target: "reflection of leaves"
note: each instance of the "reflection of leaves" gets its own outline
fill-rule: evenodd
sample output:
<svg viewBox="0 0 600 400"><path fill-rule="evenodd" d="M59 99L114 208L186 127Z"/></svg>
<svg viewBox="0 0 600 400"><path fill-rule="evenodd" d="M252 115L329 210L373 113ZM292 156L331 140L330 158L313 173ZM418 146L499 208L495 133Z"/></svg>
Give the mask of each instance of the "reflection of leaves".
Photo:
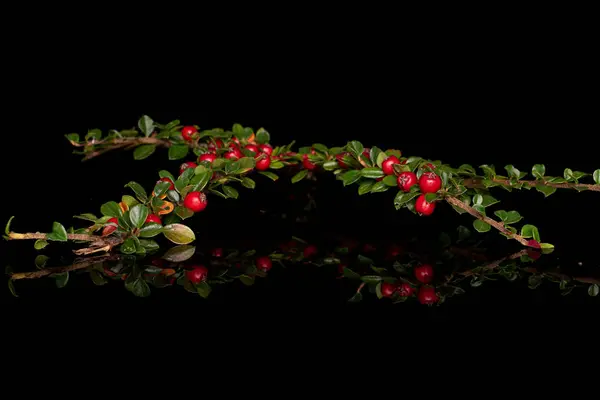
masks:
<svg viewBox="0 0 600 400"><path fill-rule="evenodd" d="M543 280L543 278L539 275L531 275L528 280L528 284L530 289L535 289L540 286Z"/></svg>
<svg viewBox="0 0 600 400"><path fill-rule="evenodd" d="M9 279L8 282L8 286L11 293L14 297L19 297L16 292L16 291L13 280L11 279Z"/></svg>
<svg viewBox="0 0 600 400"><path fill-rule="evenodd" d="M175 262L182 262L187 260L191 258L195 254L196 248L195 246L185 245L181 245L172 248L167 251L162 257L164 259L168 261Z"/></svg>
<svg viewBox="0 0 600 400"><path fill-rule="evenodd" d="M353 303L357 303L362 301L363 300L363 296L361 292L356 292L348 301L348 302Z"/></svg>

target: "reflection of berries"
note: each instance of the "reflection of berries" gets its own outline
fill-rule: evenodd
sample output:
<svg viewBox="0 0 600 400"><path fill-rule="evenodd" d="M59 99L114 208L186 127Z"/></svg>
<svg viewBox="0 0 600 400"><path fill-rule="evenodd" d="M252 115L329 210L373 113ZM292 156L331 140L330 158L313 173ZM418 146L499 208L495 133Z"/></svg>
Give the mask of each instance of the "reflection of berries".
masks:
<svg viewBox="0 0 600 400"><path fill-rule="evenodd" d="M410 284L406 283L402 283L402 284L398 286L397 291L401 297L410 297L414 293L414 289Z"/></svg>
<svg viewBox="0 0 600 400"><path fill-rule="evenodd" d="M415 205L415 211L420 214L425 216L429 216L430 215L434 212L435 208L435 201L431 202L432 203L427 202L424 194L421 194L417 199Z"/></svg>
<svg viewBox="0 0 600 400"><path fill-rule="evenodd" d="M432 266L428 264L424 264L415 268L414 272L416 279L425 284L429 283L433 280L434 272Z"/></svg>
<svg viewBox="0 0 600 400"><path fill-rule="evenodd" d="M383 297L391 297L394 293L396 291L396 287L395 285L390 283L384 282L381 286L381 292Z"/></svg>
<svg viewBox="0 0 600 400"><path fill-rule="evenodd" d="M265 271L269 271L272 267L272 262L269 256L263 256L256 259L256 265L259 270Z"/></svg>
<svg viewBox="0 0 600 400"><path fill-rule="evenodd" d="M417 179L416 175L412 172L405 171L405 172L400 173L397 178L397 182L398 186L401 190L405 192L409 192L411 187L415 184L417 183Z"/></svg>
<svg viewBox="0 0 600 400"><path fill-rule="evenodd" d="M382 164L382 168L383 172L387 175L393 175L394 173L393 165L396 164L400 164L399 160L396 156L392 155L385 159Z"/></svg>
<svg viewBox="0 0 600 400"><path fill-rule="evenodd" d="M188 142L192 140L192 136L199 131L193 126L184 126L181 131L183 139Z"/></svg>
<svg viewBox="0 0 600 400"><path fill-rule="evenodd" d="M419 185L422 193L436 193L440 189L442 185L442 181L440 177L436 174L432 172L427 172L422 174L419 180Z"/></svg>
<svg viewBox="0 0 600 400"><path fill-rule="evenodd" d="M193 267L192 271L188 271L187 270L186 275L190 282L194 284L198 284L206 280L208 276L208 269L204 266L199 266L197 267Z"/></svg>
<svg viewBox="0 0 600 400"><path fill-rule="evenodd" d="M206 195L202 192L195 191L197 192L191 192L185 197L184 202L184 206L194 212L199 212L205 209L207 205L207 199Z"/></svg>
<svg viewBox="0 0 600 400"><path fill-rule="evenodd" d="M439 298L435 290L435 288L428 286L424 286L419 289L418 295L418 299L421 304L430 305L436 303L439 299Z"/></svg>
<svg viewBox="0 0 600 400"><path fill-rule="evenodd" d="M313 245L309 245L309 246L305 248L303 253L304 257L305 258L309 258L317 254L318 250L317 247Z"/></svg>
<svg viewBox="0 0 600 400"><path fill-rule="evenodd" d="M531 239L533 240L529 240L527 243L528 246L538 249L541 249L541 246L539 242L535 240Z"/></svg>
<svg viewBox="0 0 600 400"><path fill-rule="evenodd" d="M222 257L223 255L223 249L221 248L216 248L212 250L212 256L218 258Z"/></svg>

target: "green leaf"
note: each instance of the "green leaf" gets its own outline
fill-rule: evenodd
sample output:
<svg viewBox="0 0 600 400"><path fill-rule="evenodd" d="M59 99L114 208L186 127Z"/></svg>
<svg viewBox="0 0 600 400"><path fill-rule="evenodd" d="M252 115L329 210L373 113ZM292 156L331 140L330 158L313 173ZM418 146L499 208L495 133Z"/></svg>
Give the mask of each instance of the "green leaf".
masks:
<svg viewBox="0 0 600 400"><path fill-rule="evenodd" d="M304 169L294 175L291 180L292 183L296 183L302 180L307 176L308 172L308 170Z"/></svg>
<svg viewBox="0 0 600 400"><path fill-rule="evenodd" d="M156 149L156 145L148 144L144 145L141 145L135 149L133 154L135 160L142 160L148 157L154 153Z"/></svg>
<svg viewBox="0 0 600 400"><path fill-rule="evenodd" d="M264 128L260 128L256 133L255 138L256 138L256 142L259 144L269 143L270 139L270 134Z"/></svg>
<svg viewBox="0 0 600 400"><path fill-rule="evenodd" d="M153 120L148 116L145 115L140 118L138 122L138 126L141 131L146 137L150 136L153 132L156 126Z"/></svg>
<svg viewBox="0 0 600 400"><path fill-rule="evenodd" d="M175 190L170 190L167 192L167 196L168 200L176 204L177 204L180 202L181 198L180 194Z"/></svg>
<svg viewBox="0 0 600 400"><path fill-rule="evenodd" d="M381 282L384 279L380 276L376 275L366 275L361 277L361 280L366 283L370 283L369 284Z"/></svg>
<svg viewBox="0 0 600 400"><path fill-rule="evenodd" d="M358 188L358 193L359 195L363 195L369 193L374 185L374 182L370 181L366 181L362 183L361 183Z"/></svg>
<svg viewBox="0 0 600 400"><path fill-rule="evenodd" d="M151 294L151 290L147 282L141 278L137 278L133 283L129 285L129 289L131 293L133 293L134 296L144 298L149 297Z"/></svg>
<svg viewBox="0 0 600 400"><path fill-rule="evenodd" d="M47 235L47 240L51 241L55 241L66 242L68 239L66 230L63 225L57 222L54 222L53 225L52 232Z"/></svg>
<svg viewBox="0 0 600 400"><path fill-rule="evenodd" d="M535 289L540 286L543 280L544 279L540 276L538 275L531 275L528 279L528 285L530 289Z"/></svg>
<svg viewBox="0 0 600 400"><path fill-rule="evenodd" d="M438 195L435 193L428 193L425 195L425 199L428 203L432 203L433 202L437 199Z"/></svg>
<svg viewBox="0 0 600 400"><path fill-rule="evenodd" d="M480 213L484 215L486 215L486 212L485 207L480 204L475 204L471 207Z"/></svg>
<svg viewBox="0 0 600 400"><path fill-rule="evenodd" d="M232 187L227 185L223 185L222 188L223 192L230 198L238 199L239 195L239 193L236 189Z"/></svg>
<svg viewBox="0 0 600 400"><path fill-rule="evenodd" d="M160 247L156 241L147 239L139 239L139 243L141 247L147 251L151 251L158 250Z"/></svg>
<svg viewBox="0 0 600 400"><path fill-rule="evenodd" d="M178 216L183 220L187 219L193 216L194 214L194 212L187 208L183 206L178 206L176 207L175 208L175 214Z"/></svg>
<svg viewBox="0 0 600 400"><path fill-rule="evenodd" d="M8 221L5 228L5 233L6 235L10 235L10 226L12 221L15 217L16 216L11 216Z"/></svg>
<svg viewBox="0 0 600 400"><path fill-rule="evenodd" d="M260 174L267 177L273 181L277 181L279 178L279 176L272 172L266 171L261 171Z"/></svg>
<svg viewBox="0 0 600 400"><path fill-rule="evenodd" d="M593 178L596 184L600 184L600 169L598 169L593 172Z"/></svg>
<svg viewBox="0 0 600 400"><path fill-rule="evenodd" d="M149 223L144 226L144 227L140 229L139 236L143 238L148 238L153 237L158 235L162 232L162 228L163 229L161 225L156 223Z"/></svg>
<svg viewBox="0 0 600 400"><path fill-rule="evenodd" d="M547 197L556 192L557 188L555 187L548 186L542 185L536 185L535 188L538 191L542 193Z"/></svg>
<svg viewBox="0 0 600 400"><path fill-rule="evenodd" d="M256 163L257 162L253 159L255 158L247 157L242 157L242 158L238 160L239 166L241 170L240 174L241 173L247 172L251 170L255 167Z"/></svg>
<svg viewBox="0 0 600 400"><path fill-rule="evenodd" d="M359 254L357 258L359 262L359 263L364 264L374 264L374 262L371 258L364 256L360 254Z"/></svg>
<svg viewBox="0 0 600 400"><path fill-rule="evenodd" d="M281 161L273 161L270 166L271 169L280 169L285 167L285 163L284 165Z"/></svg>
<svg viewBox="0 0 600 400"><path fill-rule="evenodd" d="M255 181L250 178L246 177L245 176L242 180L241 185L249 189L254 189L256 185Z"/></svg>
<svg viewBox="0 0 600 400"><path fill-rule="evenodd" d="M68 271L67 272L55 274L51 275L55 278L55 280L57 288L64 288L67 284L69 280L70 275Z"/></svg>
<svg viewBox="0 0 600 400"><path fill-rule="evenodd" d="M384 180L374 183L371 190L371 193L377 193L384 192L390 189L390 186L386 185L384 182L385 178Z"/></svg>
<svg viewBox="0 0 600 400"><path fill-rule="evenodd" d="M90 272L90 276L91 278L93 283L97 286L102 286L106 284L107 282L103 276L97 271L95 270L91 270Z"/></svg>
<svg viewBox="0 0 600 400"><path fill-rule="evenodd" d="M195 285L195 287L199 295L204 298L208 298L212 290L211 286L205 281Z"/></svg>
<svg viewBox="0 0 600 400"><path fill-rule="evenodd" d="M388 175L381 181L379 182L383 182L386 186L393 187L394 187L398 185L397 181L397 177L394 175Z"/></svg>
<svg viewBox="0 0 600 400"><path fill-rule="evenodd" d="M593 284L588 287L588 292L589 296L597 297L600 292L600 288L598 284Z"/></svg>
<svg viewBox="0 0 600 400"><path fill-rule="evenodd" d="M149 209L145 205L139 204L131 208L130 213L130 220L135 227L140 228L144 227L145 221L149 214Z"/></svg>
<svg viewBox="0 0 600 400"><path fill-rule="evenodd" d="M45 248L48 244L49 243L45 240L36 240L36 241L34 244L34 248L37 250L41 250Z"/></svg>
<svg viewBox="0 0 600 400"><path fill-rule="evenodd" d="M466 173L471 175L475 175L476 173L475 169L470 165L468 164L461 164L463 165L459 166L458 171L462 173Z"/></svg>
<svg viewBox="0 0 600 400"><path fill-rule="evenodd" d="M328 161L324 163L323 164L323 168L327 171L332 171L336 170L339 166L338 162L336 161Z"/></svg>
<svg viewBox="0 0 600 400"><path fill-rule="evenodd" d="M44 268L46 264L49 259L49 257L45 255L39 255L35 258L34 262L37 268L42 269Z"/></svg>
<svg viewBox="0 0 600 400"><path fill-rule="evenodd" d="M575 178L571 169L567 168L564 171L564 175L563 175L566 180L574 180Z"/></svg>
<svg viewBox="0 0 600 400"><path fill-rule="evenodd" d="M135 206L136 205L140 204L138 200L131 196L127 195L123 195L121 201L126 204L129 209Z"/></svg>
<svg viewBox="0 0 600 400"><path fill-rule="evenodd" d="M378 154L376 161L377 166L380 168L382 168L383 163L388 157L386 153L382 152Z"/></svg>
<svg viewBox="0 0 600 400"><path fill-rule="evenodd" d="M511 211L507 213L506 217L507 218L502 220L507 224L513 224L523 219L519 212L515 211Z"/></svg>
<svg viewBox="0 0 600 400"><path fill-rule="evenodd" d="M213 174L212 170L208 169L201 165L197 167L195 173L197 174L191 179L190 183L193 187L190 191L203 191L210 181Z"/></svg>
<svg viewBox="0 0 600 400"><path fill-rule="evenodd" d="M394 202L395 209L398 210L413 199L419 196L419 192L410 192L406 193L402 191L399 191L395 197Z"/></svg>
<svg viewBox="0 0 600 400"><path fill-rule="evenodd" d="M380 168L381 168L381 166L377 164L377 161L379 156L382 152L383 151L376 146L373 146L370 150L369 156L371 161Z"/></svg>
<svg viewBox="0 0 600 400"><path fill-rule="evenodd" d="M348 302L353 303L358 303L362 301L363 300L363 296L361 292L356 292L348 301Z"/></svg>
<svg viewBox="0 0 600 400"><path fill-rule="evenodd" d="M347 146L348 150L357 158L363 153L364 149L364 147L361 142L357 141L351 141Z"/></svg>
<svg viewBox="0 0 600 400"><path fill-rule="evenodd" d="M318 151L322 153L328 153L329 149L324 145L320 143L314 143L311 147Z"/></svg>
<svg viewBox="0 0 600 400"><path fill-rule="evenodd" d="M85 213L87 214L83 214L76 216L72 217L74 218L89 221L94 223L98 221L98 219L95 215L90 213Z"/></svg>
<svg viewBox="0 0 600 400"><path fill-rule="evenodd" d="M177 160L185 158L188 155L189 149L188 145L184 144L174 144L169 148L168 152L168 156L169 160Z"/></svg>
<svg viewBox="0 0 600 400"><path fill-rule="evenodd" d="M98 140L100 140L102 136L102 131L99 129L91 129L93 130L89 130L85 137L86 142L87 141L91 139Z"/></svg>
<svg viewBox="0 0 600 400"><path fill-rule="evenodd" d="M357 273L346 267L344 267L343 270L343 276L350 279L359 279L361 278L360 274Z"/></svg>
<svg viewBox="0 0 600 400"><path fill-rule="evenodd" d="M345 172L342 176L343 186L347 186L356 182L361 179L361 172L358 170L352 170Z"/></svg>
<svg viewBox="0 0 600 400"><path fill-rule="evenodd" d="M71 142L79 143L80 139L80 138L79 134L75 133L71 133L73 134L68 134L64 136Z"/></svg>
<svg viewBox="0 0 600 400"><path fill-rule="evenodd" d="M538 230L534 225L526 224L521 229L521 236L525 237L526 238L532 238L537 241L540 242L540 238Z"/></svg>
<svg viewBox="0 0 600 400"><path fill-rule="evenodd" d="M506 165L505 168L509 175L509 177L516 179L519 179L521 174L519 170L512 165Z"/></svg>
<svg viewBox="0 0 600 400"><path fill-rule="evenodd" d="M481 205L483 202L483 196L479 194L475 194L477 195L473 196L473 205Z"/></svg>
<svg viewBox="0 0 600 400"><path fill-rule="evenodd" d="M489 195L482 195L482 200L481 205L484 207L488 207L497 203L499 203L499 200L495 199L493 196Z"/></svg>
<svg viewBox="0 0 600 400"><path fill-rule="evenodd" d="M480 168L484 171L486 178L490 179L488 180L494 180L492 179L496 176L495 167L492 165L488 165L484 164L479 167Z"/></svg>
<svg viewBox="0 0 600 400"><path fill-rule="evenodd" d="M139 200L144 203L149 199L145 190L139 183L132 181L125 185L125 187L131 188Z"/></svg>
<svg viewBox="0 0 600 400"><path fill-rule="evenodd" d="M538 179L543 179L544 175L545 175L546 169L544 165L542 164L537 164L533 166L532 171L533 176L534 176Z"/></svg>
<svg viewBox="0 0 600 400"><path fill-rule="evenodd" d="M159 177L162 178L167 178L171 180L174 183L176 180L172 174L168 171L164 170L160 170L162 171L159 171Z"/></svg>
<svg viewBox="0 0 600 400"><path fill-rule="evenodd" d="M371 168L364 168L361 170L361 175L366 178L375 179L382 177L385 175L383 171L379 168L373 168L375 167Z"/></svg>
<svg viewBox="0 0 600 400"><path fill-rule="evenodd" d="M491 229L491 225L490 225L487 223L478 219L474 221L473 222L473 226L478 232L482 233L487 232Z"/></svg>
<svg viewBox="0 0 600 400"><path fill-rule="evenodd" d="M134 254L136 251L136 244L135 240L131 237L128 237L120 247L121 252L125 254Z"/></svg>
<svg viewBox="0 0 600 400"><path fill-rule="evenodd" d="M178 244L188 244L192 242L196 239L193 231L188 227L184 225L176 223L168 225L163 228L163 233L166 238L172 242Z"/></svg>
<svg viewBox="0 0 600 400"><path fill-rule="evenodd" d="M169 190L171 183L169 182L162 181L158 181L153 190L155 198L159 198L165 194Z"/></svg>
<svg viewBox="0 0 600 400"><path fill-rule="evenodd" d="M10 291L13 296L18 298L19 297L16 292L13 279L8 279L8 286Z"/></svg>
<svg viewBox="0 0 600 400"><path fill-rule="evenodd" d="M179 245L181 246L176 246L168 250L162 257L164 259L168 261L178 263L186 261L193 257L196 251L196 247L188 245Z"/></svg>
<svg viewBox="0 0 600 400"><path fill-rule="evenodd" d="M111 201L106 203L101 206L101 213L106 216L113 217L117 218L122 216L124 214L123 213L118 203L114 202L115 201Z"/></svg>
<svg viewBox="0 0 600 400"><path fill-rule="evenodd" d="M383 295L381 291L382 282L380 282L376 285L375 290L375 292L378 299L382 299L383 297Z"/></svg>
<svg viewBox="0 0 600 400"><path fill-rule="evenodd" d="M468 239L471 235L471 231L466 227L462 225L461 225L457 228L458 236L458 240L461 241Z"/></svg>

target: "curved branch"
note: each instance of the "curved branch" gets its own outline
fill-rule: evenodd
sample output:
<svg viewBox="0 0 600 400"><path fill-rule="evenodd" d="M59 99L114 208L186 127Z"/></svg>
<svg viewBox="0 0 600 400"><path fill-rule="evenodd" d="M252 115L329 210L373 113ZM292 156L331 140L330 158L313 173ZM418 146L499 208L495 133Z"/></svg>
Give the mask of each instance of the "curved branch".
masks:
<svg viewBox="0 0 600 400"><path fill-rule="evenodd" d="M596 184L563 183L555 183L542 181L530 180L518 180L517 183L520 184L524 184L528 185L532 187L539 186L545 186L564 189L579 189L600 192L600 185ZM483 183L483 179L474 178L464 179L464 186L468 188L485 188L485 185ZM507 180L495 178L491 181L501 184L505 186L512 186L510 180Z"/></svg>
<svg viewBox="0 0 600 400"><path fill-rule="evenodd" d="M171 146L171 141L165 139L161 139L153 137L132 137L130 138L116 138L106 141L96 141L80 144L75 142L71 142L72 145L76 147L83 147L101 145L107 147L88 153L81 161L86 161L111 151L123 148L131 148L145 144L151 144L167 148Z"/></svg>
<svg viewBox="0 0 600 400"><path fill-rule="evenodd" d="M95 264L106 261L114 261L122 258L118 255L107 255L105 256L97 256L86 259L68 266L44 269L36 271L19 273L14 273L10 275L10 279L14 280L31 279L36 279L57 273L61 273L84 269Z"/></svg>
<svg viewBox="0 0 600 400"><path fill-rule="evenodd" d="M74 251L75 254L80 255L87 255L99 252L109 252L116 246L122 243L124 239L121 237L111 236L103 237L95 235L79 234L67 234L67 240L90 242L92 243L88 247ZM48 240L48 234L42 233L26 233L24 234L11 232L7 236L8 240Z"/></svg>

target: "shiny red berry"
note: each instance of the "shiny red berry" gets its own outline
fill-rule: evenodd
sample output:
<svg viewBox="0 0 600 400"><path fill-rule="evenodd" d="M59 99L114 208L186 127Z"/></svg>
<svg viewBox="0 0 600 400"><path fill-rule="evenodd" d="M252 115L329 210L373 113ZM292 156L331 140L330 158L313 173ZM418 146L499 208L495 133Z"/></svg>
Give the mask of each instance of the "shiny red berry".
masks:
<svg viewBox="0 0 600 400"><path fill-rule="evenodd" d="M207 206L207 196L202 192L195 192L191 192L185 197L184 202L184 206L194 212L199 212L204 210Z"/></svg>
<svg viewBox="0 0 600 400"><path fill-rule="evenodd" d="M267 144L260 144L258 147L259 151L265 153L269 155L269 156L272 155L273 149L271 145Z"/></svg>
<svg viewBox="0 0 600 400"><path fill-rule="evenodd" d="M432 172L427 172L422 174L419 180L419 185L422 193L436 193L442 186L442 181L440 177L436 174Z"/></svg>
<svg viewBox="0 0 600 400"><path fill-rule="evenodd" d="M313 163L308 159L308 155L306 154L304 154L302 163L304 168L308 170L313 170L317 168L317 165Z"/></svg>
<svg viewBox="0 0 600 400"><path fill-rule="evenodd" d="M192 137L194 134L198 132L198 130L193 126L186 126L182 128L181 133L184 140L188 141L192 141Z"/></svg>
<svg viewBox="0 0 600 400"><path fill-rule="evenodd" d="M271 161L270 156L266 155L268 156L260 158L256 161L256 169L260 171L264 171L268 169L270 167L271 163Z"/></svg>
<svg viewBox="0 0 600 400"><path fill-rule="evenodd" d="M198 159L199 162L207 162L212 164L217 158L217 155L213 153L206 153L201 155L200 155Z"/></svg>
<svg viewBox="0 0 600 400"><path fill-rule="evenodd" d="M400 296L403 297L409 297L413 295L414 291L414 289L410 284L406 283L402 283L397 287L397 291Z"/></svg>
<svg viewBox="0 0 600 400"><path fill-rule="evenodd" d="M198 284L206 280L208 276L208 269L204 266L196 266L198 267L193 267L191 270L186 272L186 275L189 280L192 284Z"/></svg>
<svg viewBox="0 0 600 400"><path fill-rule="evenodd" d="M383 297L391 297L394 293L396 291L396 287L395 285L390 283L384 282L381 286L381 292Z"/></svg>
<svg viewBox="0 0 600 400"><path fill-rule="evenodd" d="M264 256L256 259L256 267L260 270L265 271L269 271L272 267L272 262L269 256Z"/></svg>
<svg viewBox="0 0 600 400"><path fill-rule="evenodd" d="M103 230L102 235L105 236L109 235L116 231L118 228L118 219L113 217L108 220ZM110 224L114 224L114 226L112 225L108 225Z"/></svg>
<svg viewBox="0 0 600 400"><path fill-rule="evenodd" d="M411 187L417 183L417 179L416 175L412 172L405 171L405 172L400 173L397 178L397 182L398 186L401 190L405 192L409 192Z"/></svg>
<svg viewBox="0 0 600 400"><path fill-rule="evenodd" d="M438 302L439 298L435 290L435 288L428 286L424 286L420 288L417 296L420 303L426 305L430 305Z"/></svg>
<svg viewBox="0 0 600 400"><path fill-rule="evenodd" d="M430 203L426 201L425 194L421 194L417 199L415 205L415 211L420 214L425 216L429 216L430 215L434 212L435 208L436 202L434 201Z"/></svg>
<svg viewBox="0 0 600 400"><path fill-rule="evenodd" d="M303 254L304 258L309 258L317 254L318 250L316 246L312 245L309 245L304 249Z"/></svg>
<svg viewBox="0 0 600 400"><path fill-rule="evenodd" d="M382 164L382 168L383 172L387 175L393 175L395 172L393 166L395 164L400 164L399 160L396 156L392 155L385 159Z"/></svg>
<svg viewBox="0 0 600 400"><path fill-rule="evenodd" d="M186 162L180 165L180 174L182 174L186 169L191 168L195 169L198 165L194 162Z"/></svg>
<svg viewBox="0 0 600 400"><path fill-rule="evenodd" d="M348 166L343 160L344 156L349 155L349 153L347 152L341 152L343 153L338 153L336 156L337 161L340 168L348 168Z"/></svg>
<svg viewBox="0 0 600 400"><path fill-rule="evenodd" d="M221 248L216 248L212 250L212 256L218 258L222 257L223 255L223 249Z"/></svg>
<svg viewBox="0 0 600 400"><path fill-rule="evenodd" d="M255 154L255 155L258 154L260 150L259 150L258 146L257 146L253 144L247 144L245 147L245 149Z"/></svg>
<svg viewBox="0 0 600 400"><path fill-rule="evenodd" d="M415 268L414 273L417 280L421 282L426 284L431 282L432 281L434 276L434 272L432 266L428 264L424 264Z"/></svg>
<svg viewBox="0 0 600 400"><path fill-rule="evenodd" d="M223 146L224 145L222 140L220 139L216 139L215 141L208 144L208 149L212 151L214 151L219 148L222 148Z"/></svg>
<svg viewBox="0 0 600 400"><path fill-rule="evenodd" d="M170 184L168 191L169 190L174 190L175 188L174 184L171 179L167 177L164 177L160 179L159 182L169 182Z"/></svg>
<svg viewBox="0 0 600 400"><path fill-rule="evenodd" d="M541 249L541 246L539 242L535 240L532 239L527 242L528 247L529 246L537 249Z"/></svg>
<svg viewBox="0 0 600 400"><path fill-rule="evenodd" d="M162 222L160 218L156 215L154 214L150 214L146 219L145 223L151 223L162 224Z"/></svg>
<svg viewBox="0 0 600 400"><path fill-rule="evenodd" d="M366 158L370 160L370 148L365 148L362 153Z"/></svg>
<svg viewBox="0 0 600 400"><path fill-rule="evenodd" d="M235 147L237 148L232 148L231 150L224 154L224 158L229 159L239 159L243 157L243 154L239 148Z"/></svg>

